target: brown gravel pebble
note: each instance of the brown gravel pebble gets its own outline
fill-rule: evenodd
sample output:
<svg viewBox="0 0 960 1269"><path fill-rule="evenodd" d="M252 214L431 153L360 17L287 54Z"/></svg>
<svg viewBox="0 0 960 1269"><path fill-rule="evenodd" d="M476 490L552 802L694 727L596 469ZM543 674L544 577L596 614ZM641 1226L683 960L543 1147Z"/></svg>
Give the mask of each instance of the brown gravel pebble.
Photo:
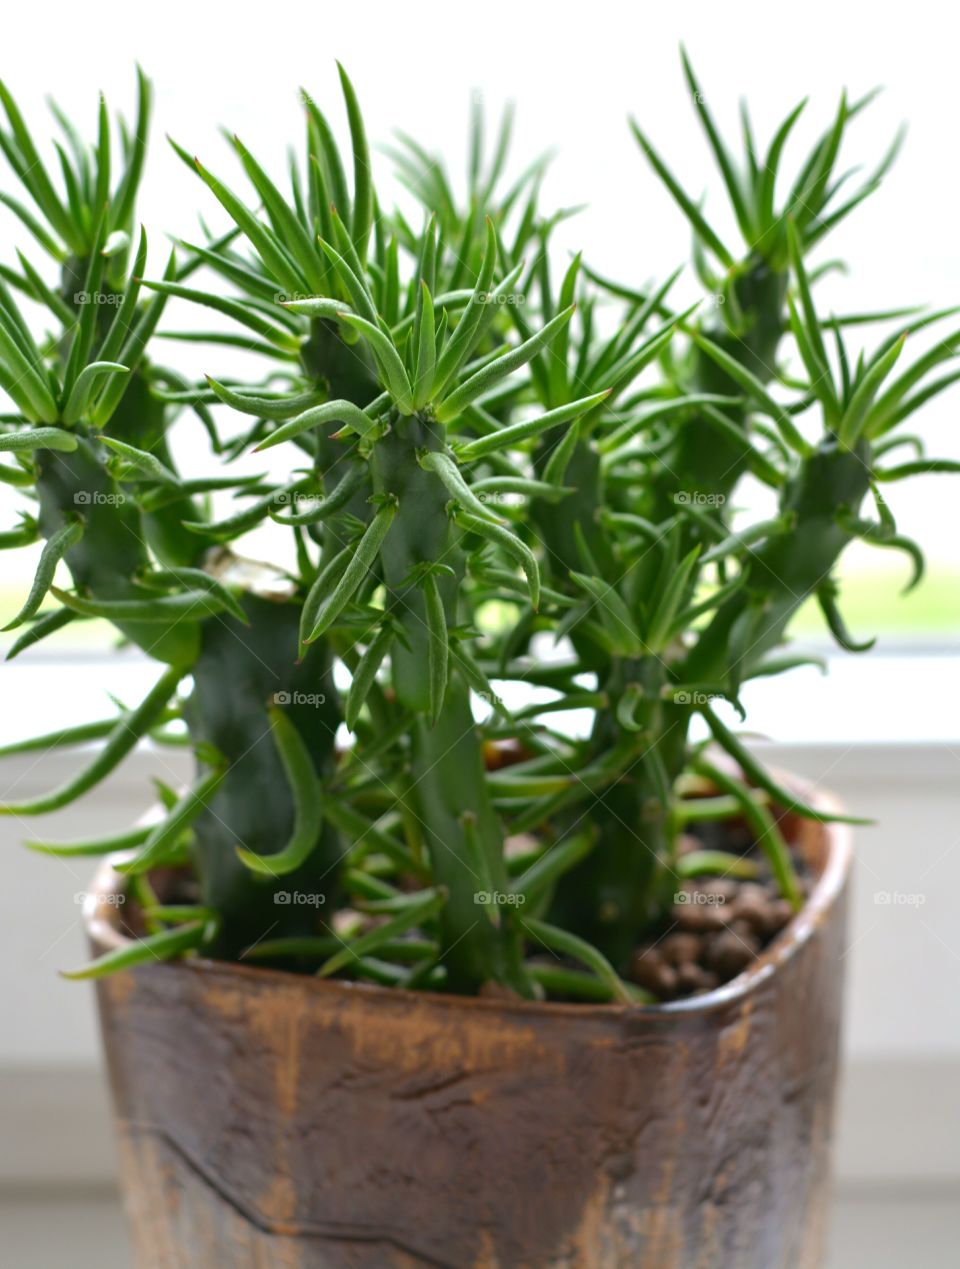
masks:
<svg viewBox="0 0 960 1269"><path fill-rule="evenodd" d="M684 963L677 968L677 988L680 993L693 993L708 986L709 972L696 963Z"/></svg>
<svg viewBox="0 0 960 1269"><path fill-rule="evenodd" d="M702 941L699 936L692 932L676 931L665 936L658 945L658 949L663 959L669 964L676 967L688 963L695 962L699 959L702 949Z"/></svg>
<svg viewBox="0 0 960 1269"><path fill-rule="evenodd" d="M677 988L677 974L675 969L668 965L657 949L648 947L635 953L631 965L630 977L638 985L663 997L674 994Z"/></svg>
<svg viewBox="0 0 960 1269"><path fill-rule="evenodd" d="M724 981L733 977L746 967L760 951L760 943L751 935L742 935L728 929L715 934L709 941L705 950L704 959L707 966L717 972Z"/></svg>
<svg viewBox="0 0 960 1269"><path fill-rule="evenodd" d="M683 931L702 932L722 929L726 922L724 904L713 901L709 901L711 897L699 892L690 892L690 898L687 902L675 904L671 910L670 917Z"/></svg>
<svg viewBox="0 0 960 1269"><path fill-rule="evenodd" d="M713 837L699 824L696 833L682 833L677 846L680 856L699 850L714 848L747 855L756 866L756 877L751 880L729 876L704 876L684 879L658 939L653 935L636 950L628 977L663 1000L704 995L743 972L795 916L792 907L783 897L766 861L752 843L747 825L743 824L739 835L730 824L716 825ZM802 895L808 896L815 881L798 858L798 884Z"/></svg>
<svg viewBox="0 0 960 1269"><path fill-rule="evenodd" d="M738 918L728 921L726 928L743 940L749 942L754 933L753 928L749 922L743 919Z"/></svg>
<svg viewBox="0 0 960 1269"><path fill-rule="evenodd" d="M733 878L698 878L694 883L695 890L701 894L710 897L717 905L731 904L736 898L742 883Z"/></svg>
<svg viewBox="0 0 960 1269"><path fill-rule="evenodd" d="M733 902L732 913L735 918L745 920L752 929L759 933L765 933L770 920L771 898L764 886L745 882Z"/></svg>
<svg viewBox="0 0 960 1269"><path fill-rule="evenodd" d="M662 998L669 998L675 995L677 990L677 971L670 966L664 965L660 972L660 984L658 991Z"/></svg>
<svg viewBox="0 0 960 1269"><path fill-rule="evenodd" d="M777 933L787 925L794 915L793 910L789 902L784 899L777 899L769 907L769 916L765 932L769 937Z"/></svg>

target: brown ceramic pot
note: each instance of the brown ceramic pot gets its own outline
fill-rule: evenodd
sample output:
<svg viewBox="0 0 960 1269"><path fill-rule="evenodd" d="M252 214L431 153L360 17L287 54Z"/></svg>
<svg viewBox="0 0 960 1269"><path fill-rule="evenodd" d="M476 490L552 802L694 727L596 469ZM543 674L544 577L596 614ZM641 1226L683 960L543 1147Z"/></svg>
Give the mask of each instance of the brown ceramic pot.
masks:
<svg viewBox="0 0 960 1269"><path fill-rule="evenodd" d="M204 960L142 966L98 983L100 1012L118 1120L122 1178L138 1269L335 1269L404 1266L613 1269L812 1269L820 1263L829 1177L829 1151L840 1020L845 896L850 858L847 830L806 823L801 844L818 880L804 910L758 960L736 980L700 998L654 1007L519 1003L393 991ZM122 943L110 901L120 879L106 866L86 917L95 951Z"/></svg>

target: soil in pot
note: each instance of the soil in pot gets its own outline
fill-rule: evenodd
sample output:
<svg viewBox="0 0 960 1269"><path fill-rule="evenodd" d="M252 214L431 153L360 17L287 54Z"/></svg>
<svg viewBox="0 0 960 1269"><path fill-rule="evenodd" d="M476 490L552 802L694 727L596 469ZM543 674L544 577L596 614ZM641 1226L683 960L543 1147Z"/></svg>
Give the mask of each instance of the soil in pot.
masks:
<svg viewBox="0 0 960 1269"><path fill-rule="evenodd" d="M627 977L663 1001L703 994L731 980L746 969L788 924L794 914L790 904L781 897L777 883L759 873L754 881L718 876L685 881L661 929L637 946ZM801 887L806 894L807 886L801 877Z"/></svg>
<svg viewBox="0 0 960 1269"><path fill-rule="evenodd" d="M679 841L681 855L706 849L734 855L751 867L751 877L737 877L726 874L708 874L679 882L675 901L661 923L640 940L623 975L661 1002L702 995L737 977L766 950L788 925L795 912L782 896L763 852L759 850L745 822L735 819L721 823L697 825ZM199 889L188 868L155 869L148 877L150 889L164 904L198 903ZM117 926L130 937L143 936L147 931L139 905L133 895L118 913ZM800 889L806 898L812 883L808 864L800 850L788 841ZM306 958L293 963L287 958L274 967L309 972L316 966ZM782 827L789 833L794 816L783 816ZM352 912L334 918L360 919L360 914ZM413 929L405 937L415 941L419 932Z"/></svg>

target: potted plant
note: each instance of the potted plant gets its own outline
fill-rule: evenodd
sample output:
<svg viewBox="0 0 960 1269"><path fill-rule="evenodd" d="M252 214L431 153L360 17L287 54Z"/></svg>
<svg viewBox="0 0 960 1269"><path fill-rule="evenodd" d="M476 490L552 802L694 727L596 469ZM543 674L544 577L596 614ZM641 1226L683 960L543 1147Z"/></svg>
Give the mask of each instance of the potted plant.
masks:
<svg viewBox="0 0 960 1269"><path fill-rule="evenodd" d="M927 458L900 424L955 379L956 331L902 368L903 338L951 315L907 310L839 318L817 312L809 252L882 181L896 148L853 194L836 168L842 137L868 99L841 105L783 197L776 178L798 106L761 157L745 114L743 160L733 161L685 58L685 74L745 245L728 247L635 124L641 149L690 222L705 302L677 312L667 282L647 289L602 278L575 257L555 283L552 231L566 213L540 210L541 160L507 186L508 114L487 157L480 114L474 116L465 202L439 161L406 137L393 154L400 181L425 209L419 227L373 186L364 124L349 78L340 71L351 142L346 161L317 102L303 94L307 144L284 193L239 139L232 142L253 192L243 197L174 143L229 218L227 232L180 244L158 277L133 219L151 110L147 79L111 175L111 122L103 102L92 147L61 116L60 185L48 173L10 93L0 145L30 200L1 196L61 270L55 284L22 253L0 282L0 381L12 404L3 418L1 478L33 503L0 545L44 544L10 657L74 621L105 620L160 665L156 684L138 706L38 743L103 742L67 786L0 810L20 817L60 809L95 787L141 739L192 746L197 778L185 792L161 786L157 815L117 839L29 845L50 854L105 857L86 916L95 958L68 976L97 979L138 1265L816 1265L820 1253L838 1036L848 829L830 800L762 767L733 729L743 683L801 663L784 645L796 610L815 596L840 645L861 652L839 614L834 566L854 539L907 552L920 579L921 552L899 533L881 488L904 477L958 466ZM213 370L223 344L247 350L250 374L198 383L156 361L157 325L169 300L215 309L231 328L166 333L204 344ZM204 427L218 475L182 474L169 444L172 427ZM271 520L294 546L284 565L244 558L238 540ZM768 487L775 513L742 528L731 500L748 476ZM861 353L850 336L872 320L905 324ZM53 328L38 340L21 311L26 298ZM267 450L270 471L249 475L233 462ZM586 730L553 725L573 709L592 720Z"/></svg>

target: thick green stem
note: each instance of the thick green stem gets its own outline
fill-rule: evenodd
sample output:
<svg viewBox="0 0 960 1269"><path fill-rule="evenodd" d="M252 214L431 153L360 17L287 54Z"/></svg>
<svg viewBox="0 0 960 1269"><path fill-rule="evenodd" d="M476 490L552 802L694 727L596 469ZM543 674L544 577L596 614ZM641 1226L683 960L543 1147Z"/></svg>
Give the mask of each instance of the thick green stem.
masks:
<svg viewBox="0 0 960 1269"><path fill-rule="evenodd" d="M843 450L834 439L827 439L802 464L796 476L783 490L779 511L794 522L791 533L774 535L750 553L748 582L718 609L684 663L683 677L692 682L739 682L764 654L780 642L794 613L828 578L840 555L855 535L844 525L856 519L861 502L869 490L871 457L868 445L862 441L854 451Z"/></svg>
<svg viewBox="0 0 960 1269"><path fill-rule="evenodd" d="M677 887L672 868L674 853L674 824L671 811L673 783L684 767L689 710L660 699L666 679L666 668L658 658L650 657L634 661L614 661L605 690L613 703L633 684L643 693L634 716L643 729L635 734L636 757L619 780L579 809L577 813L596 827L600 838L590 855L566 876L556 895L550 919L583 935L622 971L645 928L658 916ZM594 755L602 755L628 739L616 721L614 708L598 713L592 741Z"/></svg>
<svg viewBox="0 0 960 1269"><path fill-rule="evenodd" d="M146 366L141 362L126 379L123 395L109 423L109 434L151 454L170 469L175 469L167 443L170 409L151 392ZM184 522L200 520L201 514L198 505L188 497L181 497L164 505L158 512L140 512L139 533L161 562L170 567L197 565L206 545L202 539L184 527ZM123 295L105 282L96 296L87 295L85 289L90 259L71 258L63 266L61 277L61 299L79 315L86 304L96 304L96 341L106 338ZM70 351L66 337L61 342L61 353L65 360ZM133 502L132 487L128 486L124 496Z"/></svg>
<svg viewBox="0 0 960 1269"><path fill-rule="evenodd" d="M300 665L296 664L301 604L245 597L243 604L249 626L226 614L204 622L201 652L193 669L194 689L185 710L192 741L212 743L228 762L227 775L194 825L195 851L204 904L218 911L223 919L212 954L231 959L261 939L314 934L335 907L341 844L332 828L318 826L318 846L299 869L277 878L256 875L237 857L238 846L265 857L280 850L290 838L294 822L295 803L269 724L267 708L278 705L299 731L321 778L328 778L334 762L334 739L340 716L327 645L318 642Z"/></svg>
<svg viewBox="0 0 960 1269"><path fill-rule="evenodd" d="M167 440L169 408L151 393L147 380L142 374L134 373L123 397L109 424L109 434L151 454L170 469L175 469ZM165 503L158 511L142 511L141 518L143 536L158 560L167 567L197 567L207 544L203 538L185 527L184 522L202 520L202 514L198 503L187 495Z"/></svg>
<svg viewBox="0 0 960 1269"><path fill-rule="evenodd" d="M522 932L515 908L498 905L508 893L502 834L486 784L481 740L474 723L467 686L459 674L454 650L444 704L436 725L431 726L430 641L437 636L429 626L423 587L416 583L417 567L440 565L451 571L435 575L448 629L459 624L458 597L464 566L459 531L448 513L449 493L438 476L422 467L417 457L425 451L441 451L445 441L444 429L428 418L395 416L390 431L373 447L373 466L375 491L396 497L399 511L381 550L388 607L402 626L404 639L391 645L392 682L399 703L416 715L413 732L411 804L424 832L434 878L447 889L447 902L442 915L443 959L452 989L471 992L492 981L527 994L531 989L521 967Z"/></svg>
<svg viewBox="0 0 960 1269"><path fill-rule="evenodd" d="M76 586L98 600L143 599L143 592L133 580L147 568L149 558L142 516L131 493L121 487L108 475L99 443L81 437L77 450L69 453L39 451L36 463L41 532L48 539L72 519L83 524L83 537L64 556ZM124 635L156 659L178 665L190 665L199 649L199 625L188 621L165 625L151 622L123 622L118 627Z"/></svg>
<svg viewBox="0 0 960 1269"><path fill-rule="evenodd" d="M430 637L423 591L412 574L422 564L439 564L453 571L436 577L450 627L456 625L456 594L463 572L463 556L455 544L459 535L446 510L451 497L439 477L419 466L418 452L442 450L446 438L442 426L416 416L395 418L387 434L375 444L372 456L374 491L395 495L399 505L398 515L381 549L388 606L398 616L405 634L406 643L395 642L391 651L394 687L399 701L413 712L426 714L430 707L429 670Z"/></svg>
<svg viewBox="0 0 960 1269"><path fill-rule="evenodd" d="M787 272L772 270L761 257L746 260L727 288L713 297L719 313L705 324L704 334L766 384L774 375L778 347L785 328L784 316L788 278ZM679 431L675 443L663 457L648 510L651 519L659 520L675 511L677 494L715 499L721 507L745 472L748 452L746 434L742 445L732 436L719 432L709 421L695 414ZM712 393L739 397L743 390L706 354L694 346L691 352L689 380L684 384L691 393ZM725 407L724 414L741 429L746 429L748 411L742 407ZM691 545L698 539L692 525L688 536Z"/></svg>
<svg viewBox="0 0 960 1269"><path fill-rule="evenodd" d="M378 395L380 389L365 346L361 341L349 343L342 338L335 323L325 319L316 319L311 322L310 335L301 348L301 361L307 374L324 385L332 400L346 399L363 408Z"/></svg>
<svg viewBox="0 0 960 1269"><path fill-rule="evenodd" d="M419 717L413 731L411 799L423 827L435 882L447 888L447 902L441 916L443 957L451 990L474 993L486 983L499 983L527 996L531 988L522 967L522 912L508 903L509 885L504 864L502 834L486 786L481 743L472 715L467 687L453 677L439 722L433 727Z"/></svg>
<svg viewBox="0 0 960 1269"><path fill-rule="evenodd" d="M603 503L602 480L599 457L593 447L585 440L580 440L575 446L564 476L564 485L574 491L556 503L543 499L534 499L532 506L532 515L543 549L543 566L545 578L559 579L565 585L570 571L587 571L587 564L580 546L581 540L605 577L615 576L616 566L608 535L600 524L597 513ZM535 464L537 475L542 476L554 445L549 438L538 448Z"/></svg>

